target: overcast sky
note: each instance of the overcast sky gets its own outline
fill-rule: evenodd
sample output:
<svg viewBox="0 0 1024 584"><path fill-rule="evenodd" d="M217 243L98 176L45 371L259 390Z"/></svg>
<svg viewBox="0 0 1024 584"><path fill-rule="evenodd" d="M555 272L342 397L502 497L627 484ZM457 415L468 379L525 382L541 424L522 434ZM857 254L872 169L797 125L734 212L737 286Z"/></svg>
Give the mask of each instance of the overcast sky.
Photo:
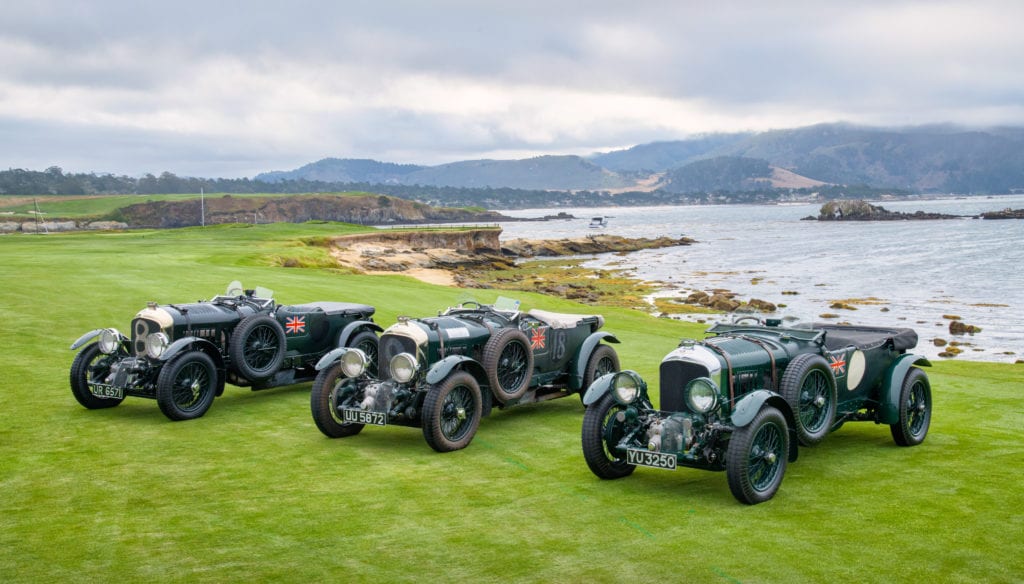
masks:
<svg viewBox="0 0 1024 584"><path fill-rule="evenodd" d="M0 24L0 167L139 175L170 171L182 176L241 177L271 170L286 170L326 157L365 158L404 163L432 164L476 158L519 158L543 154L585 154L704 133L788 128L833 121L892 126L948 122L972 126L1024 125L1024 3L1019 0L907 1L605 1L301 1L31 1L4 2Z"/></svg>

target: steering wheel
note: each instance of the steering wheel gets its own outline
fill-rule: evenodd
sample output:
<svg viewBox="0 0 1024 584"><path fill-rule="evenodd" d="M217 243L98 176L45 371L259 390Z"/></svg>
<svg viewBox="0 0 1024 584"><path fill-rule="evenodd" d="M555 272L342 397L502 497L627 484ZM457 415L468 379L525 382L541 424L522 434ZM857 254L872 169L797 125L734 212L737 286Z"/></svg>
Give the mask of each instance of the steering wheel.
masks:
<svg viewBox="0 0 1024 584"><path fill-rule="evenodd" d="M470 301L465 301L459 304L459 308L465 308L469 307L471 308L475 307L475 309L482 309L483 305L476 301L468 300Z"/></svg>
<svg viewBox="0 0 1024 584"><path fill-rule="evenodd" d="M759 325L763 324L760 318L753 316L748 315L746 316L741 316L737 318L733 321L733 324L738 325L750 324Z"/></svg>

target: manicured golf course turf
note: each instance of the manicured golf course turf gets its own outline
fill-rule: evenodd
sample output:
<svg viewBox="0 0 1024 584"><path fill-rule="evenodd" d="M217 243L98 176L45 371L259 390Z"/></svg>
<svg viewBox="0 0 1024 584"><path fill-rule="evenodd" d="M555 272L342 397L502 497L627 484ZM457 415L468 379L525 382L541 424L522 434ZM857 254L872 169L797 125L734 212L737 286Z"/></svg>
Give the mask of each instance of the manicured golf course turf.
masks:
<svg viewBox="0 0 1024 584"><path fill-rule="evenodd" d="M88 330L110 326L126 331L133 315L148 302L189 302L214 296L232 280L272 288L282 304L334 299L377 306L376 322L386 327L399 315L428 316L468 298L491 303L498 292L433 286L400 276L363 276L314 266L330 265L325 250L302 241L362 229L338 224L207 227L164 231L0 236L0 498L0 582L970 582L1017 582L1024 579L1024 428L1024 365L943 361L928 370L935 402L930 434L920 447L897 448L886 426L851 422L791 464L774 500L748 507L732 498L723 472L639 470L621 481L602 481L589 472L579 447L583 405L574 397L492 413L468 448L443 455L430 450L418 428L368 428L353 438L330 440L317 431L309 414L309 383L257 392L230 385L202 419L168 422L153 400L128 397L118 408L90 411L76 403L67 384L72 342ZM591 307L524 291L523 308L604 314L624 368L636 369L656 386L658 362L684 337L701 338L704 327L651 317L637 310Z"/></svg>

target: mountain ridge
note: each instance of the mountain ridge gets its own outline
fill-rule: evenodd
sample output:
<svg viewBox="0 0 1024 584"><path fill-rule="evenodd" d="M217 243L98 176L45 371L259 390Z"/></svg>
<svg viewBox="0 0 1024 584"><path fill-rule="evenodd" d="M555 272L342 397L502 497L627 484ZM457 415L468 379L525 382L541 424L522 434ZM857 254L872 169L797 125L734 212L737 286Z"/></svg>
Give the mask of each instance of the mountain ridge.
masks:
<svg viewBox="0 0 1024 584"><path fill-rule="evenodd" d="M609 191L648 190L652 187L678 193L721 190L758 190L769 186L784 189L786 184L817 185L863 185L875 188L892 188L920 192L995 193L1024 188L1024 128L1002 126L973 130L950 125L938 125L891 128L862 126L841 122L762 132L707 134L681 140L653 142L585 157L570 155L547 155L515 160L466 160L431 166L389 163L365 159L326 158L290 171L276 171L257 175L253 180L269 182L295 180L472 188L506 188L575 191ZM658 173L665 173L664 180L651 182ZM772 179L771 175L785 175L789 181ZM737 159L757 160L761 163L738 163ZM766 174L765 167L779 169ZM728 176L715 176L716 169Z"/></svg>

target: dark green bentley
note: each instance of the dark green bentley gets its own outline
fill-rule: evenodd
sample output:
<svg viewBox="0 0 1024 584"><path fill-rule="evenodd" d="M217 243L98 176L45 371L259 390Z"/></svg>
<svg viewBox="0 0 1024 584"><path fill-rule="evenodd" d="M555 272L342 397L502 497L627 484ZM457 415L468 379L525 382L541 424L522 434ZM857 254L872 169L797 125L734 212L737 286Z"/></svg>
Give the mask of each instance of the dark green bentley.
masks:
<svg viewBox="0 0 1024 584"><path fill-rule="evenodd" d="M894 441L903 447L921 444L929 428L932 404L929 380L920 366L931 366L925 358L906 353L918 343L914 330L817 324L807 328L785 327L775 318L763 322L749 315L732 324L713 325L704 341L685 340L661 361L659 409L654 407L645 382L632 370L602 377L588 388L584 401L588 405L582 429L583 456L593 473L603 479L617 479L631 474L637 465L672 470L680 466L726 472L731 492L741 503L754 504L773 498L781 483L788 461L796 461L798 444L811 447L848 421L866 421L889 425Z"/></svg>
<svg viewBox="0 0 1024 584"><path fill-rule="evenodd" d="M316 376L315 363L331 350L341 346L357 347L366 354L376 354L377 332L383 330L371 320L375 310L371 305L337 302L317 302L301 305L277 305L268 289L244 290L239 282L232 282L225 294L196 303L159 305L152 301L132 319L130 338L112 327L88 332L71 345L72 350L81 348L70 368L71 391L78 402L89 410L118 406L127 395L156 399L162 412L172 420L196 419L206 413L216 395L221 395L226 382L258 390L311 380Z"/></svg>
<svg viewBox="0 0 1024 584"><path fill-rule="evenodd" d="M325 356L317 366L321 370L311 392L311 412L316 425L329 438L357 435L366 425L397 425L421 427L427 443L438 452L445 452L465 448L475 435L482 416L488 415L494 406L501 408L547 400L581 392L597 378L620 369L615 349L601 342L619 343L611 333L600 331L604 318L596 315L559 314L536 310L521 314L517 302L501 298L494 306L468 302L432 318L400 318L380 336L377 372L372 369L373 357L357 349L339 349Z"/></svg>

